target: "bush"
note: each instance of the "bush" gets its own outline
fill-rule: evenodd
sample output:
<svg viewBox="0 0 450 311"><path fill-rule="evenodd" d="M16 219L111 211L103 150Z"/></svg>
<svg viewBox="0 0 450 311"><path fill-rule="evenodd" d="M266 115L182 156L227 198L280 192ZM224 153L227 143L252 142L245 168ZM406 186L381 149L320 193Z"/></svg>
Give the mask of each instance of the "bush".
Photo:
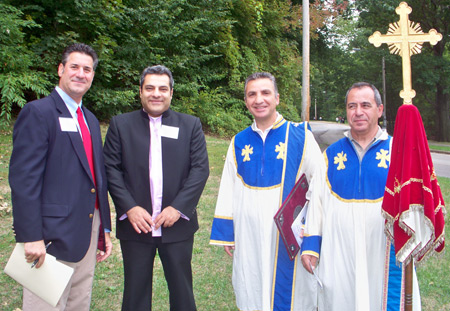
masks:
<svg viewBox="0 0 450 311"><path fill-rule="evenodd" d="M52 84L47 78L45 73L31 69L36 59L32 51L28 49L24 42L24 29L29 28L38 28L39 26L32 21L24 20L21 19L23 13L19 10L9 5L0 3L0 47L1 45L0 54L0 98L1 110L0 115L2 119L10 120L11 116L11 112L14 105L21 107L25 105L27 101L33 99L48 95Z"/></svg>
<svg viewBox="0 0 450 311"><path fill-rule="evenodd" d="M174 109L178 111L198 116L202 122L205 131L211 133L224 137L231 137L251 124L251 118L247 110L243 101L234 98L218 89L217 90L207 91L202 91L193 97L185 98L187 97L181 98L179 102L175 103Z"/></svg>

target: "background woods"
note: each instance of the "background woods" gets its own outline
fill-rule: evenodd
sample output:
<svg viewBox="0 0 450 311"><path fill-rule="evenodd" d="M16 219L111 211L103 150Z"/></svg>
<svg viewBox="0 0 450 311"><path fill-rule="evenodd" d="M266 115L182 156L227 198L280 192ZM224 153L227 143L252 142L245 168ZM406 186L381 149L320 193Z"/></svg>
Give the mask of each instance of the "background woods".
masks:
<svg viewBox="0 0 450 311"><path fill-rule="evenodd" d="M108 121L110 116L139 108L139 76L144 67L160 63L168 66L174 72L175 88L172 109L199 116L208 135L207 140L211 174L198 207L200 228L196 235L193 255L194 283L199 310L235 310L231 278L231 260L221 248L209 246L209 238L223 163L230 140L216 137L229 137L250 124L251 120L243 101L244 79L253 71L270 71L277 77L281 101L279 110L287 119L300 121L301 101L302 28L301 0L13 0L0 0L0 236L0 267L4 267L15 243L11 228L12 220L8 179L8 166L11 149L12 124L21 107L29 101L49 94L58 81L57 68L63 48L73 42L84 42L93 46L101 58L93 84L83 101L102 121ZM389 24L398 20L395 10L401 0L363 0L353 1L331 0L310 0L311 32L311 118L333 121L338 117L345 117L344 97L346 89L354 82L364 80L373 83L382 91L382 58L386 64L386 107L389 133L393 133L395 116L401 100L398 94L402 88L400 56L390 54L387 47L376 48L368 42L368 37L376 30L386 34ZM406 0L413 9L410 19L421 24L424 33L433 27L444 36L436 46L424 45L422 53L412 57L413 88L418 92L413 104L419 106L429 139L450 141L450 50L450 0ZM450 277L450 254L448 250L443 256L433 257L418 268L423 310L450 310ZM115 238L113 255L96 270L92 310L119 310L122 297L123 275L120 248ZM20 286L0 272L0 298L2 310L17 310L21 304ZM167 309L168 295L162 269L158 266L158 274L154 276L155 310ZM450 199L450 179L438 177L447 203ZM108 125L102 124L103 135Z"/></svg>
<svg viewBox="0 0 450 311"><path fill-rule="evenodd" d="M49 93L57 82L56 70L62 49L71 42L77 41L91 44L99 54L100 62L92 89L88 92L85 102L99 118L106 121L113 115L135 109L139 106L138 91L139 74L145 66L161 63L173 69L176 85L173 109L199 116L208 132L228 137L252 122L243 104L243 83L246 76L255 71L270 71L277 77L281 96L280 112L289 119L300 121L301 103L301 60L302 34L301 1L273 0L60 0L0 0L0 90L1 120L6 121L13 117L26 102ZM311 26L311 120L315 117L330 120L345 116L344 103L345 89L357 80L365 80L373 83L382 91L381 59L386 58L386 88L388 128L392 132L396 111L401 102L398 94L401 89L401 59L395 55L390 55L386 46L377 49L369 44L367 39L376 29L385 34L389 23L399 20L394 9L400 4L398 0L375 1L310 0ZM450 21L450 0L409 0L409 4L413 9L410 19L421 24L424 31L434 28L443 34L443 40L433 47L425 43L422 54L412 57L413 73L413 87L418 94L414 101L422 113L428 136L436 140L450 141L449 101L450 85L449 25Z"/></svg>

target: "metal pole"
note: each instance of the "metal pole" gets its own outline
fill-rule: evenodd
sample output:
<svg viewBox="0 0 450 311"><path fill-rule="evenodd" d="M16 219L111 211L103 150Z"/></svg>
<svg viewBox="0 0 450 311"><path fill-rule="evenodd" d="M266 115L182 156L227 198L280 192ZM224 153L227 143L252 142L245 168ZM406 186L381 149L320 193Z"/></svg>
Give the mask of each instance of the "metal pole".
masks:
<svg viewBox="0 0 450 311"><path fill-rule="evenodd" d="M310 56L309 43L310 39L309 34L310 30L309 15L309 0L303 0L302 4L303 20L303 38L302 55L303 59L302 80L302 121L309 121L310 95L310 87L309 78L310 66L309 68L310 60Z"/></svg>
<svg viewBox="0 0 450 311"><path fill-rule="evenodd" d="M386 108L387 110L386 103L386 91L385 66L385 59L383 55L382 60L382 71L383 89L383 128L386 129L387 129Z"/></svg>
<svg viewBox="0 0 450 311"><path fill-rule="evenodd" d="M315 97L315 115L314 120L317 120L317 100Z"/></svg>

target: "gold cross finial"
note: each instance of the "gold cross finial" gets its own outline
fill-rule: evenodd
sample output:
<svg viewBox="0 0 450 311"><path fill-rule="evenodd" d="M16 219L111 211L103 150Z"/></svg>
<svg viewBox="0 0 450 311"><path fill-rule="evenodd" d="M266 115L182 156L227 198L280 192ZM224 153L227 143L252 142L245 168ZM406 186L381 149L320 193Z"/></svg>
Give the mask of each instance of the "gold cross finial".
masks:
<svg viewBox="0 0 450 311"><path fill-rule="evenodd" d="M382 35L378 30L371 36L369 38L369 42L378 48L383 43L388 43L391 54L400 54L402 58L403 86L403 90L400 92L400 96L403 100L403 104L412 104L412 98L414 98L416 94L412 88L411 77L411 69L410 56L421 53L422 44L425 42L429 42L432 46L442 39L442 35L432 28L427 34L424 34L419 24L409 20L408 15L412 12L412 8L405 2L401 2L398 8L396 8L396 12L400 17L399 22L389 24L389 29L386 35Z"/></svg>

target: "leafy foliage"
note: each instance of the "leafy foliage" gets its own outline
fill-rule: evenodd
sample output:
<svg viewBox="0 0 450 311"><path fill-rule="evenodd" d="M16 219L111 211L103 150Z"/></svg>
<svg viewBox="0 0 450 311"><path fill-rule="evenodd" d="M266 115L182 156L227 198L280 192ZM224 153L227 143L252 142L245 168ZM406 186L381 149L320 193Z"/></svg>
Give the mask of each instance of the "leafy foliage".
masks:
<svg viewBox="0 0 450 311"><path fill-rule="evenodd" d="M127 0L55 1L10 0L8 7L18 13L12 18L19 26L28 23L37 27L20 28L20 33L26 50L36 62L23 65L28 71L28 79L13 79L14 75L8 73L8 82L0 87L7 96L1 101L12 98L19 107L32 98L26 93L22 94L16 84L26 81L45 81L44 88L37 89L41 94L43 89L49 92L52 86L58 82L54 74L62 49L73 41L84 42L93 46L99 55L100 61L92 89L86 94L84 102L102 119L107 120L113 115L135 109L139 106L138 88L139 74L147 65L164 64L172 70L176 81L173 103L173 109L199 116L207 130L223 135L230 135L250 123L251 119L243 102L243 82L248 75L256 71L270 71L277 77L282 100L280 110L286 117L300 120L296 103L300 103L300 58L297 43L290 40L291 34L298 32L299 7L287 1L275 0L258 1L232 0L145 0L131 1ZM11 116L11 108L4 110L5 116ZM26 52L16 51L25 60ZM36 79L35 74L42 75L41 79ZM10 91L14 81L14 92Z"/></svg>
<svg viewBox="0 0 450 311"><path fill-rule="evenodd" d="M13 7L0 3L0 95L1 109L0 116L9 121L13 105L17 105L21 107L29 100L44 95L48 94L47 88L48 82L44 73L29 69L35 61L35 55L27 47L24 43L24 34L23 29L40 28L34 21L21 20L22 13Z"/></svg>
<svg viewBox="0 0 450 311"><path fill-rule="evenodd" d="M368 42L368 37L376 31L387 33L389 24L398 21L400 17L394 12L400 2L396 0L383 1L369 0L350 1L343 13L333 17L335 22L319 29L319 40L312 41L311 54L311 93L312 103L317 102L318 114L328 120L334 120L339 116L345 116L345 108L344 101L346 89L355 82L362 81L371 82L383 93L382 72L382 60L385 59L386 97L387 132L393 133L397 109L403 103L398 93L403 89L401 56L390 54L386 45L376 48ZM450 132L450 95L450 77L449 38L450 12L447 8L450 3L448 0L432 1L420 1L412 0L407 2L413 9L410 20L420 23L424 32L428 32L432 28L443 34L443 39L433 48L427 42L423 46L422 53L411 57L413 86L417 94L413 101L421 111L428 137L437 140L449 140Z"/></svg>
<svg viewBox="0 0 450 311"><path fill-rule="evenodd" d="M421 54L411 57L413 87L418 95L412 100L423 114L426 128L429 137L437 140L450 141L450 59L448 53L450 42L450 13L448 9L450 1L446 0L411 0L407 3L412 9L409 19L414 22L420 24L423 31L427 32L432 28L441 33L444 38L434 46L424 43ZM394 9L398 6L398 1L391 0L387 1L362 0L357 2L357 8L361 11L360 26L364 27L372 32L378 30L383 33L387 32L388 25L399 20L399 18ZM401 80L397 81L401 76L401 57L395 56L391 59L395 66L387 68L387 75L395 78L395 88L390 94L397 96L402 88ZM395 99L397 107L402 103Z"/></svg>
<svg viewBox="0 0 450 311"><path fill-rule="evenodd" d="M73 42L83 42L93 46L99 55L100 61L91 90L86 94L84 102L101 120L108 120L111 116L139 108L139 75L146 66L163 63L172 70L175 80L173 109L200 116L206 130L221 135L230 135L252 122L243 101L244 78L256 71L269 71L277 77L280 96L279 111L288 119L299 122L301 107L301 80L302 13L301 0L153 0L3 0L0 9L0 88L1 118L9 120L26 102L49 93L58 80L56 70L62 49ZM346 88L356 81L364 80L373 83L381 90L381 58L385 58L386 64L388 125L393 124L397 108L401 103L398 94L402 87L400 76L401 64L399 57L390 55L386 49L378 49L368 44L367 37L377 30L384 31L389 23L397 20L394 13L399 1L376 1L310 0L311 44L311 104L317 106L318 115L329 121L345 114L344 100ZM428 133L437 133L435 139L446 139L449 108L449 73L448 32L449 10L444 10L449 0L427 1L410 0L410 5L414 8L411 19L421 23L425 31L432 27L443 33L445 39L432 49L425 46L423 54L413 57L413 78L418 95L415 102L422 112Z"/></svg>

